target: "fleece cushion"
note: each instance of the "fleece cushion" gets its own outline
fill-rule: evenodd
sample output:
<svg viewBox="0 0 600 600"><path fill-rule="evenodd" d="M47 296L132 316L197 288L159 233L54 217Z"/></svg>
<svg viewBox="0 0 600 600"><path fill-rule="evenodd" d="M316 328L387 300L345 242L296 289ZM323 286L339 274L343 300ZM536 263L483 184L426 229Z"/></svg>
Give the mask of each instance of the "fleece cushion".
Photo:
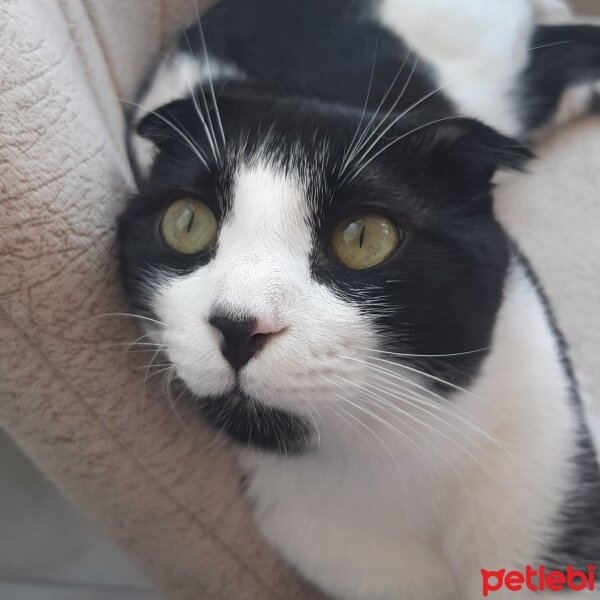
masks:
<svg viewBox="0 0 600 600"><path fill-rule="evenodd" d="M133 185L124 147L124 110L120 99L132 97L137 78L171 29L188 17L193 0L3 0L0 4L0 360L0 424L71 500L96 520L168 598L215 600L307 600L317 597L263 544L252 525L249 509L240 494L235 464L228 442L213 435L146 370L151 353L128 351L127 344L141 335L134 319L112 313L128 313L116 271L115 221ZM600 242L595 228L600 225L600 120L588 119L566 128L542 145L528 175L506 177L498 194L498 214L532 259L554 304L590 398L597 397L600 386L600 358L596 350L600 337Z"/></svg>

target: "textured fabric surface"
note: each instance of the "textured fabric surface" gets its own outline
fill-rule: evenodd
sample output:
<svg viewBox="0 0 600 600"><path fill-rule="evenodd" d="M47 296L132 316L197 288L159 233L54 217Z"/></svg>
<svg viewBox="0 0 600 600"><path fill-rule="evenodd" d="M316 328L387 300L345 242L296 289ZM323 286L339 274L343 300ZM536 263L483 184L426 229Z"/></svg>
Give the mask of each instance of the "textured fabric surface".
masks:
<svg viewBox="0 0 600 600"><path fill-rule="evenodd" d="M0 424L77 505L96 519L169 598L214 600L301 600L315 597L272 555L253 530L247 507L239 495L235 466L229 448L177 405L173 411L154 377L144 386L144 366L149 360L148 353L127 353L125 344L140 335L131 319L97 315L128 311L116 275L114 225L132 182L123 147L123 110L118 98L131 96L136 79L169 30L190 11L190 0L162 3L158 0L1 0L0 5L0 373ZM589 120L570 127L538 150L542 159L532 165L533 176L508 177L500 194L499 213L530 255L556 307L591 398L597 397L600 387L600 359L596 350L600 335L600 242L596 233L600 220L600 121Z"/></svg>
<svg viewBox="0 0 600 600"><path fill-rule="evenodd" d="M167 31L190 10L184 1L176 11L171 1L168 8L153 0L3 0L0 4L0 199L3 215L0 221L0 424L78 506L96 519L169 598L216 600L248 599L285 600L311 597L255 536L246 505L239 498L237 476L231 456L221 439L216 442L198 421L172 411L154 377L145 388L143 366L151 357L146 353L126 353L126 347L113 345L135 340L140 334L132 319L96 315L127 311L117 280L114 229L115 219L123 207L131 180L123 146L123 112L117 97L130 97L137 78Z"/></svg>

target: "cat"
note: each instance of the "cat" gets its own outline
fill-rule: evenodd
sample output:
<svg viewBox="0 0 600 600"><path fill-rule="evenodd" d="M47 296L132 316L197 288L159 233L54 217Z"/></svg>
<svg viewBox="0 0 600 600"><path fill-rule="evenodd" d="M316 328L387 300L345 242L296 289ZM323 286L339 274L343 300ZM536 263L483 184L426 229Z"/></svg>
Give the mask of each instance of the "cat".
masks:
<svg viewBox="0 0 600 600"><path fill-rule="evenodd" d="M494 217L493 192L499 171L523 169L532 157L527 141L538 132L596 107L600 69L600 28L589 25L537 23L570 18L564 3L549 0L224 0L178 35L145 78L130 116L129 149L139 188L122 217L119 232L123 281L135 309L150 320L149 331L209 424L235 440L246 494L261 534L294 569L330 597L348 600L474 600L482 595L482 571L544 565L546 569L586 568L600 559L600 474L594 446L566 346L540 284L527 260ZM564 594L540 591L535 597L561 599ZM494 592L498 599L510 595L506 588Z"/></svg>

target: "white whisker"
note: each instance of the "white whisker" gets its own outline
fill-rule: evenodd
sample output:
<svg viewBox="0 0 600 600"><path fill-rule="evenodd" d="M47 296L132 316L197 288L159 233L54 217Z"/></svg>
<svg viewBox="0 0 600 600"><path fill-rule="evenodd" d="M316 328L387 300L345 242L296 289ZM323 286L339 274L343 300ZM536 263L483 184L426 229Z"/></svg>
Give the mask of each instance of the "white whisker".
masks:
<svg viewBox="0 0 600 600"><path fill-rule="evenodd" d="M196 10L197 24L201 40L208 73L209 86L217 119L217 123L219 127L219 130L223 144L223 148L226 149L226 139L219 109L214 89L212 77L212 73L210 65L210 61L203 29L199 12L198 11L198 6L196 5Z"/></svg>
<svg viewBox="0 0 600 600"><path fill-rule="evenodd" d="M144 320L160 325L164 326L165 324L164 322L142 315L137 314L133 313L127 313L118 312L114 313L105 313L97 315L92 316L89 320L93 320L98 318L119 317L126 317Z"/></svg>
<svg viewBox="0 0 600 600"><path fill-rule="evenodd" d="M186 84L189 90L196 113L200 121L211 150L216 165L220 163L220 155L214 132L210 130L205 119L203 110L200 106L199 99L197 92L190 74L186 72ZM179 20L181 29L185 37L191 55L193 55L193 50L189 38L181 20ZM173 57L160 53L164 57L171 62L176 69L179 69L179 65ZM204 110L208 113L208 105L201 85L200 88L202 94Z"/></svg>
<svg viewBox="0 0 600 600"><path fill-rule="evenodd" d="M427 474L434 487L439 483L427 467L430 466L428 462L429 457L425 454L420 446L407 434L391 424L380 416L357 403L351 401L336 394L336 396L352 405L355 408L380 423L394 434L399 436L407 442L417 453L426 467ZM398 415L394 415L386 411L391 416L400 422L403 426L408 428L412 433L416 435L436 453L440 458L444 462L454 471L458 478L462 481L460 474L455 467L427 437L413 426L399 419ZM395 455L381 437L377 436L380 441L390 453L397 465L400 473L403 473ZM323 378L340 388L345 389L341 385L324 377ZM353 384L348 380L337 376L346 383Z"/></svg>
<svg viewBox="0 0 600 600"><path fill-rule="evenodd" d="M372 65L367 93L360 120L348 148L348 152L352 149L355 141L360 132L366 113L371 93L377 57L377 54L379 42L379 35L376 42L376 43ZM343 165L346 163L347 153L344 153L342 160L342 167L340 171L340 175L343 171Z"/></svg>
<svg viewBox="0 0 600 600"><path fill-rule="evenodd" d="M487 472L488 470L471 451L460 444L455 439L431 425L419 419L415 416L400 408L396 407L404 416L414 421L447 440L451 444L463 452L479 466ZM362 385L340 377L339 375L338 377L347 383L360 389L373 397L377 398L384 403L388 402L381 396L369 390ZM493 475L493 479L497 481L496 477Z"/></svg>
<svg viewBox="0 0 600 600"><path fill-rule="evenodd" d="M369 357L369 360L380 362L403 369L411 371L427 379L433 380L476 399L480 402L485 403L490 409L495 410L500 416L507 416L505 412L491 401L476 394L471 391L451 383L438 377L430 376L425 372L413 368L398 362L388 360L377 357ZM406 383L411 386L420 390L443 403L451 403L449 399L420 384L412 379L380 365L375 365L371 362L362 360L355 357L350 357L343 355L338 356L361 363L370 368L376 368L388 374L388 376ZM456 403L452 403L453 409L463 413L466 417L470 414ZM481 430L480 433L486 434L485 430Z"/></svg>
<svg viewBox="0 0 600 600"><path fill-rule="evenodd" d="M419 62L419 57L416 56L412 68L400 93L395 101L381 120L366 139L356 148L356 152L352 155L352 160L354 160L355 156L361 152L370 141L376 135L378 130L385 122L393 112L403 97L413 77ZM396 121L395 121L376 138L375 145L383 136ZM398 76L401 74L408 59L409 54L403 63ZM363 154L363 159L367 154L372 146L370 146ZM376 113L371 120L371 123L376 116ZM348 178L345 178L342 183L346 182ZM428 98L423 98L422 101L424 101Z"/></svg>
<svg viewBox="0 0 600 600"><path fill-rule="evenodd" d="M390 370L365 362L366 366L384 377L403 382L401 383L394 381L390 382L386 380L386 384L401 391L403 395L401 399L407 397L413 401L423 403L429 408L447 414L449 414L499 447L506 450L506 447L502 444L492 435L469 419L470 414L456 403L432 391L417 384L411 380L397 374ZM421 394L405 387L401 384L403 383L416 387L424 392L430 397ZM434 401L438 399L442 403Z"/></svg>
<svg viewBox="0 0 600 600"><path fill-rule="evenodd" d="M358 160L357 169L361 164L361 162L367 159L370 152L383 138L388 131L393 127L403 118L431 97L447 88L450 84L449 82L434 89L416 101L400 113L381 131L377 137L362 154ZM377 152L376 156L407 136L423 128L445 120L465 118L466 116L455 115L444 119L434 121L416 128L400 137L396 138L390 143L386 145L384 149ZM555 43L533 47L513 53L516 58L521 54L549 47L570 43L569 41ZM362 165L358 171L352 172L342 180L340 186L355 178L372 159L370 159L367 163ZM380 127L391 114L399 102L397 100L377 127L375 131ZM488 67L494 63L505 58L504 53L488 61L484 66ZM478 71L482 69L482 65L479 65L471 70L471 75L475 75ZM361 151L373 136L371 135L368 141L361 146ZM416 62L410 75L409 80L416 68ZM409 82L406 83L405 90Z"/></svg>
<svg viewBox="0 0 600 600"><path fill-rule="evenodd" d="M442 358L462 356L474 354L489 351L490 347L481 348L473 350L461 352L440 354L425 354L401 353L377 349L358 346L351 346L355 349L363 350L371 352L407 358Z"/></svg>
<svg viewBox="0 0 600 600"><path fill-rule="evenodd" d="M209 172L210 170L208 163L200 148L193 142L192 138L179 127L157 112L137 103L121 99L119 100L123 103L137 107L146 112L153 115L170 127L185 141L188 146L202 163Z"/></svg>

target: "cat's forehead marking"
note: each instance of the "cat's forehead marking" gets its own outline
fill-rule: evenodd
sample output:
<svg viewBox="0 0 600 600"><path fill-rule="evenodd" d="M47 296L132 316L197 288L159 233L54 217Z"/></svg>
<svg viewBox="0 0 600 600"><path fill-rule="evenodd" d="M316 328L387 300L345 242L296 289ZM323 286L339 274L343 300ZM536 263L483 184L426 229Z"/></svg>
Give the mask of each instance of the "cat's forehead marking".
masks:
<svg viewBox="0 0 600 600"><path fill-rule="evenodd" d="M311 281L309 261L313 244L310 207L301 177L290 168L283 169L275 162L261 159L241 164L232 178L230 206L220 231L216 256L210 267L210 277L215 290L210 299L212 313L247 314L277 320L298 295L305 292Z"/></svg>
<svg viewBox="0 0 600 600"><path fill-rule="evenodd" d="M231 208L224 223L220 237L219 250L227 253L229 248L236 248L238 253L242 246L247 252L260 254L264 251L282 252L286 250L297 256L307 256L310 252L312 244L311 209L305 186L299 173L281 167L274 162L262 158L239 166L234 176L231 197Z"/></svg>

